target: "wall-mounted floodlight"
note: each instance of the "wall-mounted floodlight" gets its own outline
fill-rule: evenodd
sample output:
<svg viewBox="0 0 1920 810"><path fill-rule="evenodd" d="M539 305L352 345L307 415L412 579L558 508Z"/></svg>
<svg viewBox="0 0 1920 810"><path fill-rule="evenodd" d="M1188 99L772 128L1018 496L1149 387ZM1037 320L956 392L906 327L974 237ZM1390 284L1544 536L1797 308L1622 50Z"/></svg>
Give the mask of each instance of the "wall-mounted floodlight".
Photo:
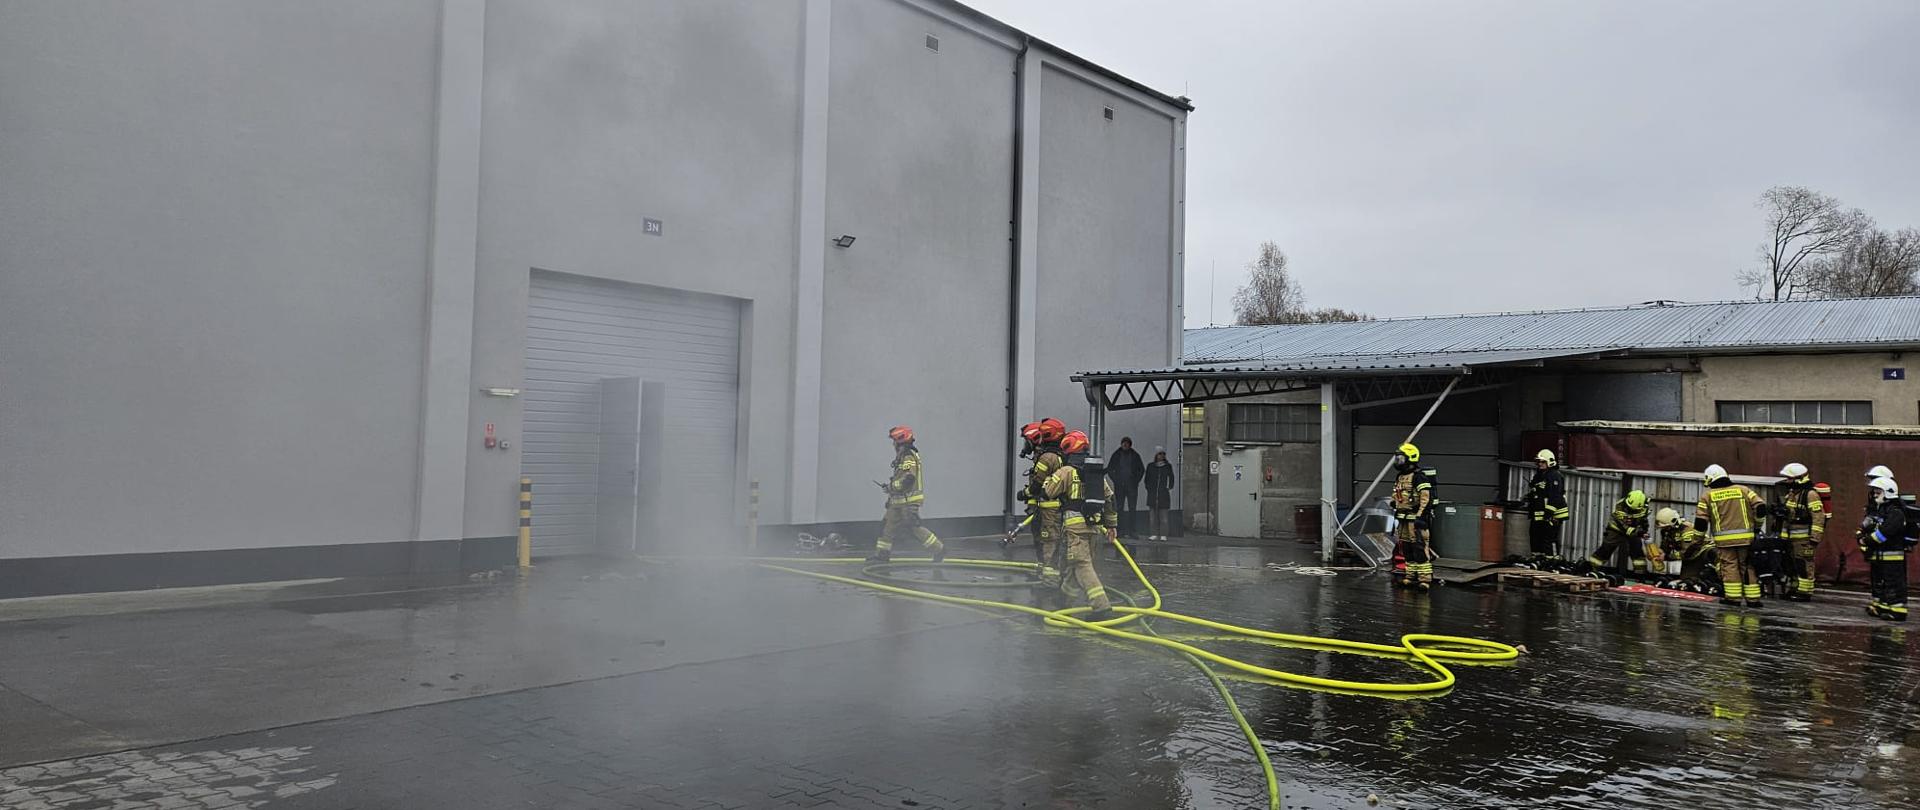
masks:
<svg viewBox="0 0 1920 810"><path fill-rule="evenodd" d="M484 395L498 397L505 397L509 398L517 396L521 393L521 389L513 388L498 388L491 387L479 389Z"/></svg>
<svg viewBox="0 0 1920 810"><path fill-rule="evenodd" d="M842 235L830 242L841 249L849 248L853 245L857 238L852 235Z"/></svg>

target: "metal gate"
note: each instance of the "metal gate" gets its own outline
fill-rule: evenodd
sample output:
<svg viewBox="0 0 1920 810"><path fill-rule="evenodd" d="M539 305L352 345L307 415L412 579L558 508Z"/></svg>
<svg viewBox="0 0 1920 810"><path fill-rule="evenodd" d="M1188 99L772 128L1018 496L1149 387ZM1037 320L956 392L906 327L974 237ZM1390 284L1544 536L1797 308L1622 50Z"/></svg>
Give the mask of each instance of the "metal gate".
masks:
<svg viewBox="0 0 1920 810"><path fill-rule="evenodd" d="M543 554L584 552L597 549L602 380L629 377L663 388L660 446L638 448L664 471L657 502L671 505L677 524L690 532L713 531L733 524L741 319L741 307L735 299L535 270L530 281L523 394L522 471L536 482L532 546Z"/></svg>

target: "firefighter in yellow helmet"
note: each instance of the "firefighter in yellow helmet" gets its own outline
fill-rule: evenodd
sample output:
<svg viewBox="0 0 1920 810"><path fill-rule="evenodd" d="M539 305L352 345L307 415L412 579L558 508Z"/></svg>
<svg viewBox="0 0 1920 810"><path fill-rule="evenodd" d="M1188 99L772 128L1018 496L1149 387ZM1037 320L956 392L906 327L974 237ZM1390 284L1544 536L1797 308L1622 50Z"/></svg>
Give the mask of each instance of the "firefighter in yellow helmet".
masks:
<svg viewBox="0 0 1920 810"><path fill-rule="evenodd" d="M1604 530L1602 543L1587 560L1593 570L1602 570L1611 567L1619 549L1625 545L1631 571L1645 573L1648 569L1648 554L1645 541L1648 530L1647 494L1640 490L1632 490L1614 504L1610 518Z"/></svg>
<svg viewBox="0 0 1920 810"><path fill-rule="evenodd" d="M1715 463L1702 472L1706 488L1696 505L1695 529L1707 535L1715 545L1717 561L1723 587L1722 604L1761 606L1761 589L1749 556L1750 548L1756 533L1755 510L1764 506L1764 501L1751 488L1732 482L1725 468Z"/></svg>
<svg viewBox="0 0 1920 810"><path fill-rule="evenodd" d="M1785 465L1779 473L1783 478L1779 486L1782 498L1774 511L1775 525L1780 536L1789 546L1788 577L1782 595L1785 599L1796 601L1811 601L1815 587L1814 568L1815 553L1824 537L1828 509L1817 490L1806 465L1795 462Z"/></svg>
<svg viewBox="0 0 1920 810"><path fill-rule="evenodd" d="M1406 573L1396 584L1426 592L1432 586L1434 556L1431 545L1430 523L1433 509L1433 475L1419 465L1421 454L1415 445L1408 443L1400 446L1394 462L1395 477L1391 497L1396 526L1395 533L1396 542L1406 562Z"/></svg>
<svg viewBox="0 0 1920 810"><path fill-rule="evenodd" d="M1062 568L1062 589L1072 587L1084 595L1093 611L1086 616L1090 622L1112 617L1111 604L1093 566L1093 548L1102 541L1110 538L1117 524L1111 484L1101 475L1102 496L1098 503L1086 497L1091 482L1082 482L1079 469L1062 459L1062 463L1048 473L1043 486L1044 495L1058 500L1060 506L1057 510L1065 531L1065 562ZM1087 436L1079 431L1071 431L1061 440L1060 451L1069 459L1088 451L1090 444Z"/></svg>
<svg viewBox="0 0 1920 810"><path fill-rule="evenodd" d="M890 479L881 487L888 493L882 531L868 560L872 562L885 562L890 560L894 540L911 536L917 538L931 554L934 563L944 561L945 546L934 533L922 525L920 512L924 499L924 479L920 455L915 444L915 435L910 427L900 424L889 431L895 452Z"/></svg>

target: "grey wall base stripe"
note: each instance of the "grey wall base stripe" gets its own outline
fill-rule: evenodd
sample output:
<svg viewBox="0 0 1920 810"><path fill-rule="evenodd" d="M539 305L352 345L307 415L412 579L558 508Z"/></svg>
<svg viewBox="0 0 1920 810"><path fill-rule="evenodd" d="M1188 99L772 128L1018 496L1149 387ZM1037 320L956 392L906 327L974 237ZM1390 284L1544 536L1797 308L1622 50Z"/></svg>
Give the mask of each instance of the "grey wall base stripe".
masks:
<svg viewBox="0 0 1920 810"><path fill-rule="evenodd" d="M792 547L799 532L806 532L822 538L831 532L838 532L854 547L869 548L878 536L882 525L880 520L809 524L803 525L772 525L759 527L758 542L762 550L779 550ZM941 538L972 537L1002 534L1024 518L1024 513L1014 517L1011 522L1000 516L927 519L922 523ZM1184 530L1182 510L1170 510L1169 525L1170 536L1183 536ZM1136 512L1140 533L1145 533L1150 513L1143 509ZM917 543L909 542L902 553L910 554ZM896 538L895 549L903 548Z"/></svg>
<svg viewBox="0 0 1920 810"><path fill-rule="evenodd" d="M515 537L493 537L432 541L411 541L314 546L13 559L0 559L0 598L120 591L301 579L463 573L514 565Z"/></svg>

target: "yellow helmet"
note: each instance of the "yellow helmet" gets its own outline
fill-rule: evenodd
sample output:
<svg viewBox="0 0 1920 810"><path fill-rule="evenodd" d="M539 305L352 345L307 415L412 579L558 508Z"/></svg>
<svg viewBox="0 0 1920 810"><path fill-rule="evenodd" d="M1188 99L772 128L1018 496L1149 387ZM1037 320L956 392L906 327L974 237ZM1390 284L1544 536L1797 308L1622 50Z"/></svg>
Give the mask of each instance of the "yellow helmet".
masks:
<svg viewBox="0 0 1920 810"><path fill-rule="evenodd" d="M1398 447L1398 453L1405 458L1408 463L1418 463L1421 455L1418 447L1411 443L1404 443Z"/></svg>
<svg viewBox="0 0 1920 810"><path fill-rule="evenodd" d="M1635 489L1626 494L1625 501L1628 507L1634 509L1639 509L1644 507L1647 502L1647 496L1643 491Z"/></svg>
<svg viewBox="0 0 1920 810"><path fill-rule="evenodd" d="M1535 461L1544 464L1549 467L1557 466L1557 460L1554 453L1549 449L1542 449L1535 455Z"/></svg>

